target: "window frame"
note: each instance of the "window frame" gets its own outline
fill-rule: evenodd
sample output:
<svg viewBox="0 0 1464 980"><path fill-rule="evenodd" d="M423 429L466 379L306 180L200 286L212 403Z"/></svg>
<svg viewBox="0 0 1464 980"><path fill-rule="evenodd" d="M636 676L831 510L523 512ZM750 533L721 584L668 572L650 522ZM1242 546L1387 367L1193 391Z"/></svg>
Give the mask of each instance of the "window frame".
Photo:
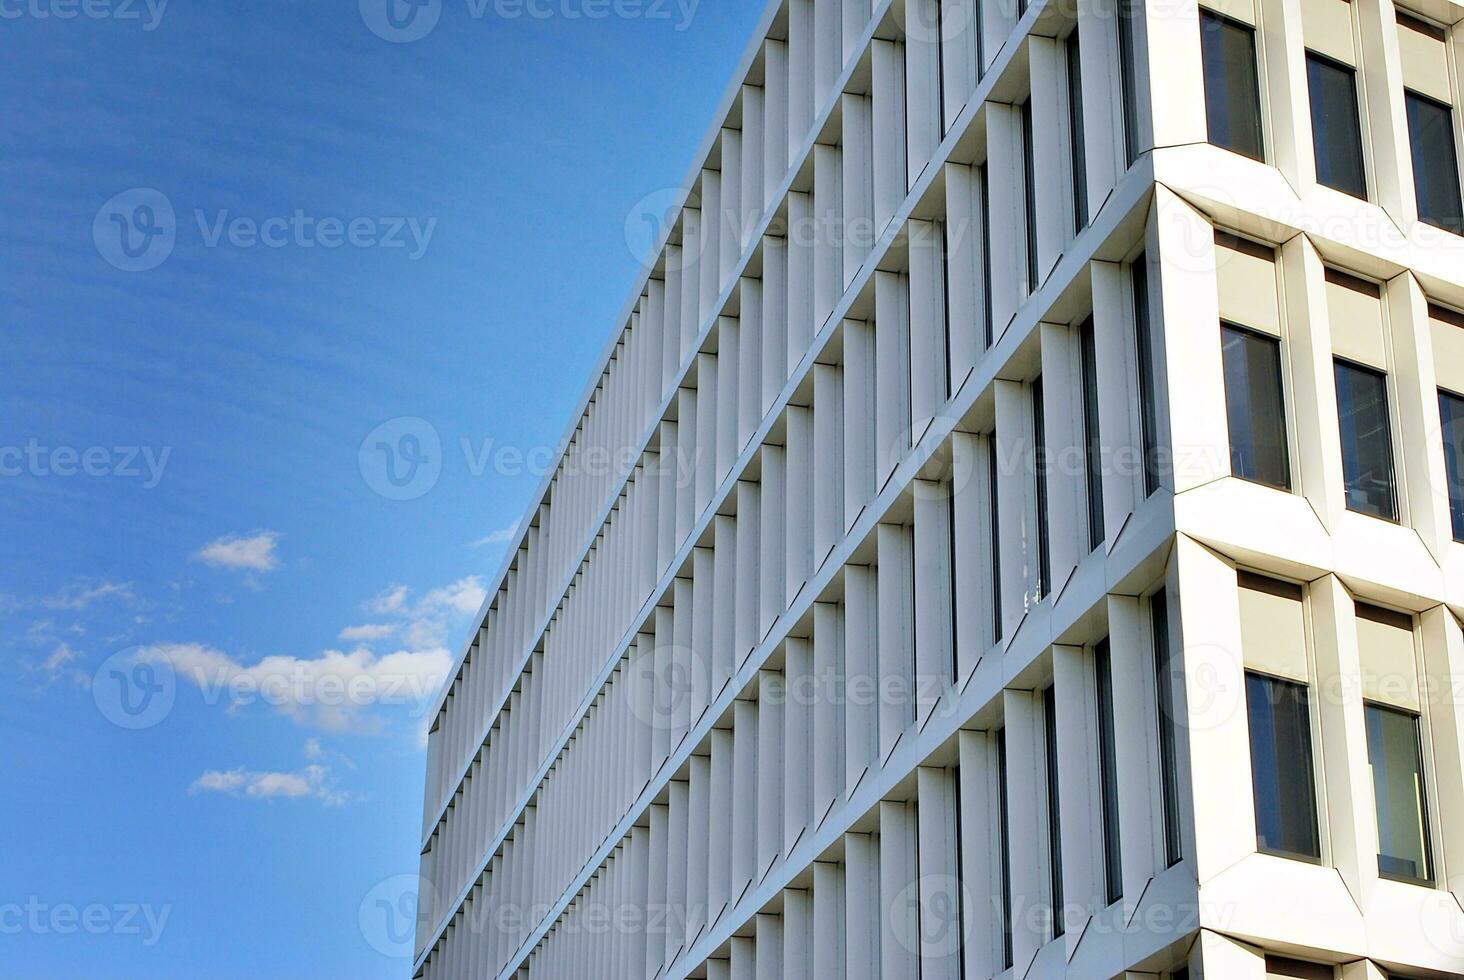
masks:
<svg viewBox="0 0 1464 980"><path fill-rule="evenodd" d="M1339 439L1342 452L1344 504L1348 512L1398 525L1404 522L1402 489L1399 480L1398 441L1394 428L1397 414L1392 404L1393 389L1388 372L1339 355L1333 354L1334 387L1338 409ZM1383 429L1387 439L1391 508L1391 516L1354 508L1350 502L1347 472L1347 441L1342 432L1343 411L1339 381L1343 369L1379 378L1383 385L1382 405L1387 418Z"/></svg>
<svg viewBox="0 0 1464 980"><path fill-rule="evenodd" d="M1322 807L1325 799L1318 784L1318 717L1312 694L1313 680L1309 678L1305 683L1245 666L1243 676L1246 692L1247 744L1252 772L1252 808L1257 820L1256 852L1264 855L1316 865L1324 865L1327 853ZM1252 679L1271 685L1279 685L1300 691L1305 701L1306 723L1303 727L1307 740L1307 764L1310 776L1312 821L1311 829L1316 843L1316 855L1263 846L1260 841L1259 811L1261 803L1255 793L1255 750L1253 733L1251 729L1250 683Z"/></svg>
<svg viewBox="0 0 1464 980"><path fill-rule="evenodd" d="M1041 601L1049 596L1052 590L1051 531L1049 508L1048 450L1045 435L1045 388L1040 374L1030 385L1033 459L1038 561L1037 600Z"/></svg>
<svg viewBox="0 0 1464 980"><path fill-rule="evenodd" d="M1096 359L1097 342L1094 318L1091 314L1078 326L1079 342L1079 372L1082 401L1082 415L1089 554L1101 548L1107 536L1104 492L1099 383Z"/></svg>
<svg viewBox="0 0 1464 980"><path fill-rule="evenodd" d="M1277 382L1275 393L1281 421L1281 447L1285 472L1285 484L1279 484L1237 472L1234 432L1232 425L1234 414L1231 408L1231 379L1222 359L1222 372L1226 395L1227 433L1230 451L1231 475L1247 482L1288 493L1294 492L1295 482L1293 453L1287 385L1287 366L1284 340L1267 332L1252 328L1244 324L1222 318L1220 324L1223 351L1226 332L1230 331L1273 346L1276 354Z"/></svg>
<svg viewBox="0 0 1464 980"><path fill-rule="evenodd" d="M1069 151L1069 162L1072 176L1071 187L1073 218L1073 233L1076 238L1090 223L1087 183L1086 138L1081 70L1081 41L1079 29L1076 24L1063 43L1066 74Z"/></svg>
<svg viewBox="0 0 1464 980"><path fill-rule="evenodd" d="M1202 55L1201 70L1204 91L1206 122L1206 141L1211 145L1261 163L1269 163L1271 138L1266 121L1266 79L1259 27L1207 6L1201 6L1199 10ZM1259 145L1255 154L1226 143L1216 142L1211 124L1211 76L1205 69L1207 23L1213 23L1219 28L1234 28L1246 32L1249 36L1255 86L1254 112Z"/></svg>
<svg viewBox="0 0 1464 980"><path fill-rule="evenodd" d="M1445 462L1445 473L1453 539L1457 542L1464 543L1464 448L1456 455L1450 452L1449 436L1451 425L1464 429L1464 395L1445 388L1438 388L1441 433ZM1457 415L1452 416L1453 422L1445 419L1445 406L1451 403L1457 404Z"/></svg>
<svg viewBox="0 0 1464 980"><path fill-rule="evenodd" d="M1065 934L1063 863L1061 835L1061 810L1059 765L1057 739L1056 693L1055 683L1047 686L1042 693L1045 784L1047 819L1048 871L1049 906L1052 916L1051 939L1057 939Z"/></svg>
<svg viewBox="0 0 1464 980"><path fill-rule="evenodd" d="M1179 794L1180 773L1178 769L1180 754L1176 721L1172 663L1174 657L1168 605L1168 592L1167 584L1148 597L1149 627L1154 684L1154 698L1160 789L1162 847L1166 870L1184 861L1182 806Z"/></svg>
<svg viewBox="0 0 1464 980"><path fill-rule="evenodd" d="M1436 823L1432 818L1426 719L1422 713L1371 699L1363 699L1364 727L1368 734L1368 767L1373 770L1368 712L1381 712L1411 721L1414 740L1413 744L1419 780L1419 817L1422 824L1421 840L1427 877L1416 877L1384 871L1381 864L1383 860L1381 830L1378 831L1377 846L1378 876L1386 880L1429 888L1438 887L1438 866L1434 835ZM1377 799L1375 785L1369 784L1373 794L1376 820Z"/></svg>
<svg viewBox="0 0 1464 980"><path fill-rule="evenodd" d="M1464 169L1461 165L1461 156L1459 144L1459 117L1454 105L1445 103L1430 95L1404 87L1404 105L1405 127L1408 134L1411 172L1414 180L1416 213L1419 221L1432 227L1458 235L1464 235ZM1454 180L1453 189L1455 200L1459 202L1460 220L1459 225L1450 225L1422 216L1420 204L1419 175L1414 144L1413 114L1410 107L1414 101L1443 109L1448 115L1453 160Z"/></svg>
<svg viewBox="0 0 1464 980"><path fill-rule="evenodd" d="M1109 636L1094 645L1095 699L1097 730L1099 807L1101 816L1105 897L1106 905L1111 905L1123 899L1122 838L1116 751L1115 708L1113 693L1111 645Z"/></svg>
<svg viewBox="0 0 1464 980"><path fill-rule="evenodd" d="M1304 52L1308 93L1308 106L1312 127L1313 157L1317 184L1363 201L1370 201L1373 178L1370 169L1364 95L1361 89L1361 74L1359 69L1335 58L1308 48ZM1360 193L1323 181L1321 177L1322 146L1319 140L1317 121L1318 98L1312 75L1313 63L1347 75L1351 83L1352 103L1351 119L1356 137L1356 164L1361 177Z"/></svg>

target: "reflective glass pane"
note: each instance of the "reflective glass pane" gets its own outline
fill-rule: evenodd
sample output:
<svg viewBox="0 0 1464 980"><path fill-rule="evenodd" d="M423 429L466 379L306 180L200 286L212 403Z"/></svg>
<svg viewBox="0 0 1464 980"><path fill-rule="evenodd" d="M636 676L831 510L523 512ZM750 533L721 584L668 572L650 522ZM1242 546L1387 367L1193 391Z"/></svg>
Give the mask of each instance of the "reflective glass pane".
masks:
<svg viewBox="0 0 1464 980"><path fill-rule="evenodd" d="M1335 365L1337 395L1347 507L1351 510L1396 522L1398 517L1387 395L1386 377L1378 372L1339 360Z"/></svg>
<svg viewBox="0 0 1464 980"><path fill-rule="evenodd" d="M1258 849L1264 852L1316 860L1320 854L1307 689L1301 685L1256 674L1246 674L1247 700Z"/></svg>
<svg viewBox="0 0 1464 980"><path fill-rule="evenodd" d="M1246 25L1206 10L1201 12L1202 48L1209 142L1259 160L1264 158L1259 87L1254 31Z"/></svg>
<svg viewBox="0 0 1464 980"><path fill-rule="evenodd" d="M1355 75L1350 67L1315 54L1307 53L1307 65L1317 178L1321 184L1360 198L1367 198L1367 189Z"/></svg>
<svg viewBox="0 0 1464 980"><path fill-rule="evenodd" d="M1370 703L1365 708L1369 758L1372 773L1379 842L1379 872L1383 875L1417 881L1429 881L1432 877L1425 809L1425 798L1418 721L1415 716Z"/></svg>
<svg viewBox="0 0 1464 980"><path fill-rule="evenodd" d="M1417 206L1420 220L1464 235L1464 208L1461 204L1460 179L1451 108L1428 97L1410 91L1405 94Z"/></svg>
<svg viewBox="0 0 1464 980"><path fill-rule="evenodd" d="M1289 456L1282 384L1280 345L1277 339L1225 324L1221 329L1232 468L1234 476L1282 489L1290 489Z"/></svg>

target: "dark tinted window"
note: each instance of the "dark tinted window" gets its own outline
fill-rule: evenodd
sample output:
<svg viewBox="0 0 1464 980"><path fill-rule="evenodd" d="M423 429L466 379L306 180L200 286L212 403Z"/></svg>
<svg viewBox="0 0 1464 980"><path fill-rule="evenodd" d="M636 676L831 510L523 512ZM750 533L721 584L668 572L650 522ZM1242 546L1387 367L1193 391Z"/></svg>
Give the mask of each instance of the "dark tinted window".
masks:
<svg viewBox="0 0 1464 980"><path fill-rule="evenodd" d="M1027 286L1028 292L1035 292L1038 287L1039 266L1038 259L1033 122L1031 100L1021 106L1021 124L1023 147L1023 168Z"/></svg>
<svg viewBox="0 0 1464 980"><path fill-rule="evenodd" d="M1321 184L1360 198L1367 198L1367 189L1355 74L1351 67L1308 51L1307 67L1317 178Z"/></svg>
<svg viewBox="0 0 1464 980"><path fill-rule="evenodd" d="M1087 509L1090 550L1096 550L1105 538L1102 474L1103 461L1100 428L1096 357L1096 341L1093 322L1091 317L1079 328L1082 383Z"/></svg>
<svg viewBox="0 0 1464 980"><path fill-rule="evenodd" d="M1281 371L1280 343L1274 338L1225 323L1221 328L1232 472L1237 477L1282 489L1290 489L1289 459Z"/></svg>
<svg viewBox="0 0 1464 980"><path fill-rule="evenodd" d="M1461 204L1459 168L1450 106L1409 90L1405 95L1418 214L1421 221L1464 235L1464 208Z"/></svg>
<svg viewBox="0 0 1464 980"><path fill-rule="evenodd" d="M1139 136L1139 115L1137 91L1138 87L1136 56L1140 9L1139 0L1118 0L1119 22L1118 26L1119 46L1119 64L1121 77L1124 138L1126 161L1129 165L1136 161L1140 153Z"/></svg>
<svg viewBox="0 0 1464 980"><path fill-rule="evenodd" d="M1103 824L1105 894L1107 903L1111 904L1123 897L1120 820L1118 804L1118 788L1114 726L1114 707L1109 639L1104 638L1095 649L1096 696L1098 711L1098 741L1100 789Z"/></svg>
<svg viewBox="0 0 1464 980"><path fill-rule="evenodd" d="M1039 597L1045 597L1051 593L1050 524L1048 510L1048 454L1045 442L1045 403L1042 379L1038 378L1032 384L1034 464L1037 502L1037 539L1039 579L1038 584Z"/></svg>
<svg viewBox="0 0 1464 980"><path fill-rule="evenodd" d="M1318 860L1320 853L1307 688L1302 685L1256 674L1247 674L1246 684L1258 850L1285 856Z"/></svg>
<svg viewBox="0 0 1464 980"><path fill-rule="evenodd" d="M1347 505L1350 510L1397 522L1398 516L1387 392L1386 376L1376 371L1340 360L1334 363Z"/></svg>
<svg viewBox="0 0 1464 980"><path fill-rule="evenodd" d="M1449 494L1454 536L1456 540L1464 541L1464 397L1440 391L1440 407Z"/></svg>
<svg viewBox="0 0 1464 980"><path fill-rule="evenodd" d="M1158 455L1158 420L1156 396L1157 382L1149 303L1146 255L1140 255L1131 266L1132 295L1135 312L1135 332L1137 348L1138 374L1142 447L1144 459L1144 486L1146 495L1151 495L1159 489L1161 482Z"/></svg>
<svg viewBox="0 0 1464 980"><path fill-rule="evenodd" d="M1053 920L1053 937L1061 936L1065 930L1063 910L1064 902L1062 875L1061 833L1055 687L1050 686L1043 692L1045 757L1048 820L1049 882Z"/></svg>
<svg viewBox="0 0 1464 980"><path fill-rule="evenodd" d="M1168 867L1177 864L1183 857L1179 804L1176 736L1174 719L1175 709L1173 678L1177 665L1171 663L1167 591L1162 591L1151 597L1150 606L1155 667L1161 779L1166 859Z"/></svg>
<svg viewBox="0 0 1464 980"><path fill-rule="evenodd" d="M1201 10L1202 49L1209 142L1259 160L1264 158L1260 99L1254 31L1247 25L1207 10Z"/></svg>
<svg viewBox="0 0 1464 980"><path fill-rule="evenodd" d="M1088 211L1080 49L1079 34L1075 28L1070 34L1066 43L1066 55L1068 90L1069 130L1071 145L1071 161L1075 232L1080 231L1088 222Z"/></svg>

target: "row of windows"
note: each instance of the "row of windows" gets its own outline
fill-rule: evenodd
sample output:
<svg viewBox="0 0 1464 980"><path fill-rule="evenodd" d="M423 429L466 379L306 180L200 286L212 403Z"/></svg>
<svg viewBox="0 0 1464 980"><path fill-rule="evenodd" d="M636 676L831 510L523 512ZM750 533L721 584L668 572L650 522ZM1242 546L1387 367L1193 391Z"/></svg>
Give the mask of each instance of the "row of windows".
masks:
<svg viewBox="0 0 1464 980"><path fill-rule="evenodd" d="M1279 321L1268 325L1221 321L1222 348L1232 472L1236 477L1286 491L1293 489L1292 464L1289 451L1282 340L1270 330L1279 330ZM1346 504L1349 510L1393 522L1400 521L1400 509L1388 377L1377 363L1366 364L1346 355L1352 353L1350 340L1334 358L1333 367ZM1464 415L1464 395L1441 387L1438 393L1443 447L1455 538L1464 540ZM1326 273L1330 294L1340 298L1341 316L1348 315L1347 299L1355 295L1381 310L1381 291L1377 285L1331 268ZM1227 253L1221 261L1244 261L1244 255L1272 264L1275 258L1271 248L1221 233L1216 245ZM1464 329L1464 316L1431 303L1428 314L1439 330ZM1339 330L1377 330L1376 346L1381 347L1382 322L1338 322ZM1222 317L1237 300L1224 295L1227 285L1222 281Z"/></svg>
<svg viewBox="0 0 1464 980"><path fill-rule="evenodd" d="M1212 10L1202 10L1201 20L1208 135L1209 142L1260 161L1265 159L1261 72L1258 64L1256 27ZM1369 198L1364 142L1364 112L1360 109L1358 69L1333 56L1311 49L1309 36L1306 65L1317 182L1360 199ZM1405 70L1405 106L1419 220L1457 234L1464 234L1464 217L1454 119L1447 84L1428 93L1413 88ZM1397 20L1404 57L1436 62L1446 81L1448 76L1445 30L1402 11ZM1344 18L1345 45L1351 45L1350 14L1344 9L1335 14Z"/></svg>
<svg viewBox="0 0 1464 980"><path fill-rule="evenodd" d="M1321 862L1322 850L1313 745L1313 723L1309 682L1303 677L1280 677L1252 668L1246 672L1246 693L1258 851L1279 856ZM1377 868L1381 877L1429 885L1435 880L1419 712L1407 706L1367 699L1363 707L1377 828ZM1394 646L1409 658L1402 671L1412 669L1412 623L1410 617L1358 602L1356 610L1364 662ZM1298 618L1304 598L1300 587L1243 573L1242 590L1267 594L1295 607Z"/></svg>

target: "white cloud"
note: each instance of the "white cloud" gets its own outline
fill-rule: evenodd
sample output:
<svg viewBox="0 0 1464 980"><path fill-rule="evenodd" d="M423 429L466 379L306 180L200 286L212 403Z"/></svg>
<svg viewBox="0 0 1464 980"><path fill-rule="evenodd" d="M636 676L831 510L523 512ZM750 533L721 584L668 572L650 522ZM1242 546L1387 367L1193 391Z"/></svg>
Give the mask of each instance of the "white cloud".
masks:
<svg viewBox="0 0 1464 980"><path fill-rule="evenodd" d="M407 598L410 592L410 588L400 585L390 587L364 605L367 611L375 614L388 615L402 612L405 608Z"/></svg>
<svg viewBox="0 0 1464 980"><path fill-rule="evenodd" d="M367 709L380 705L404 705L420 711L445 678L454 663L445 648L402 650L380 656L363 647L350 652L328 650L313 659L282 655L271 656L247 665L226 653L205 645L193 643L151 646L137 652L140 662L167 663L179 676L198 686L207 704L225 704L234 711L262 703L299 722L337 731L371 729L377 723Z"/></svg>
<svg viewBox="0 0 1464 980"><path fill-rule="evenodd" d="M369 642L384 639L396 633L399 627L395 624L364 624L341 629L338 639L348 642Z"/></svg>
<svg viewBox="0 0 1464 980"><path fill-rule="evenodd" d="M330 785L328 767L312 764L297 772L256 772L242 769L206 771L193 782L189 791L193 796L199 793L219 793L263 800L280 798L295 799L311 797L333 806L341 805L348 801L349 796L336 790Z"/></svg>
<svg viewBox="0 0 1464 980"><path fill-rule="evenodd" d="M96 601L110 599L130 603L136 599L131 583L120 583L107 581L95 586L72 585L49 597L41 600L41 605L48 609L78 612L83 611Z"/></svg>
<svg viewBox="0 0 1464 980"><path fill-rule="evenodd" d="M278 568L279 561L275 551L279 536L277 532L263 531L247 537L225 537L212 542L197 552L196 557L212 567L259 572L267 572Z"/></svg>
<svg viewBox="0 0 1464 980"><path fill-rule="evenodd" d="M479 611L486 596L486 591L479 576L474 575L465 577L447 586L434 589L421 599L417 607L419 615L427 615L439 611L451 611L467 615Z"/></svg>
<svg viewBox="0 0 1464 980"><path fill-rule="evenodd" d="M42 668L46 671L53 674L57 673L67 664L77 659L77 653L67 644L63 642L57 645L42 664Z"/></svg>
<svg viewBox="0 0 1464 980"><path fill-rule="evenodd" d="M485 536L472 542L470 546L475 549L491 545L507 543L513 539L517 531L517 523L503 528L496 530Z"/></svg>

